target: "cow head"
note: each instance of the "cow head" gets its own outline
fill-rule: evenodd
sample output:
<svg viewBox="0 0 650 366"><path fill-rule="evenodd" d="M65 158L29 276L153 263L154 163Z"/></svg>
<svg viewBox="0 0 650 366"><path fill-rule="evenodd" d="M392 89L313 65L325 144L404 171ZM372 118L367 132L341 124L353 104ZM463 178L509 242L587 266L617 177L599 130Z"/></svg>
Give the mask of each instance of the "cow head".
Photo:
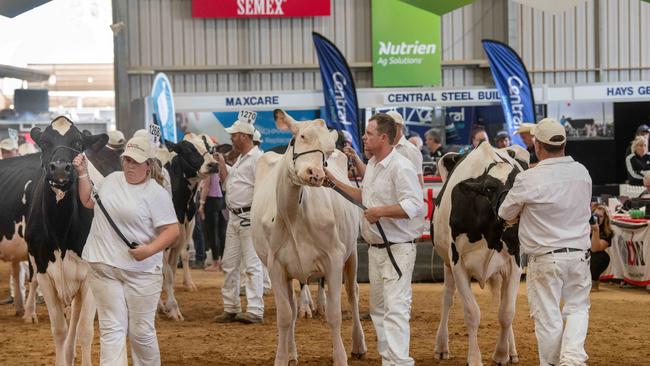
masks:
<svg viewBox="0 0 650 366"><path fill-rule="evenodd" d="M98 150L105 146L109 137L105 134L92 135L87 129L80 133L72 121L65 117L59 116L53 120L45 130L35 127L30 131L31 138L35 141L42 151L42 165L45 171L45 178L50 186L58 189L65 190L69 189L76 176L76 172L72 165L72 161L75 156L87 149Z"/></svg>
<svg viewBox="0 0 650 366"><path fill-rule="evenodd" d="M184 137L182 141L178 143L173 143L167 140L165 142L167 149L171 152L175 152L179 158L183 165L183 170L187 177L191 178L194 177L204 178L209 174L217 172L218 166L217 162L212 155L212 150L214 149L214 145L209 137L204 134L198 135L191 133L187 133Z"/></svg>
<svg viewBox="0 0 650 366"><path fill-rule="evenodd" d="M275 109L274 116L278 128L284 130L289 130L293 135L289 150L287 148L287 154L291 154L292 160L290 167L290 171L297 177L297 184L313 186L322 186L325 178L325 171L326 161L335 149L335 145L338 135L336 131L328 131L325 123L322 119L318 119L311 121L297 122L283 110Z"/></svg>
<svg viewBox="0 0 650 366"><path fill-rule="evenodd" d="M500 251L505 243L510 254L515 255L515 260L519 260L519 244L516 226L506 225L498 216L498 207L513 184L516 175L525 168L513 157L517 154L505 150L496 150L487 143L481 143L478 147L462 158L453 154L447 154L443 157L442 165L446 171L447 177L443 190L439 196L438 206L449 211L449 224L451 231L451 238L453 242L466 237L469 245L484 240L489 248Z"/></svg>

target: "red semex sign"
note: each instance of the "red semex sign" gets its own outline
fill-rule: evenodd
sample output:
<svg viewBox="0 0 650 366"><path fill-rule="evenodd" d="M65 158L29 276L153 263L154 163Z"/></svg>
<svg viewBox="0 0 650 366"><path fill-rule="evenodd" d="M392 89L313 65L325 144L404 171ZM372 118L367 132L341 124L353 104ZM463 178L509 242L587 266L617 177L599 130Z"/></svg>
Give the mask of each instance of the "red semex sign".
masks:
<svg viewBox="0 0 650 366"><path fill-rule="evenodd" d="M192 17L197 18L267 18L298 17L329 16L331 11L330 6L330 0L192 0Z"/></svg>

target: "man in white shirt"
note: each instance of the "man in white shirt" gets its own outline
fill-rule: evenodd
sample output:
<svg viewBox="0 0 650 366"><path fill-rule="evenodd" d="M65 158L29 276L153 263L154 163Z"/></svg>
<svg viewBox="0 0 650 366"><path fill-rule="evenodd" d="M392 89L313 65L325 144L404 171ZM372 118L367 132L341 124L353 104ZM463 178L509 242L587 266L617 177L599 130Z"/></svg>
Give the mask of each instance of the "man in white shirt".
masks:
<svg viewBox="0 0 650 366"><path fill-rule="evenodd" d="M224 323L238 321L249 324L262 322L264 309L263 296L263 266L254 249L250 227L250 210L252 202L257 160L262 156L262 152L253 143L255 112L241 111L238 120L226 131L230 133L233 147L240 155L231 168L227 166L222 155L218 154L220 181L225 182L226 202L230 215L226 232L225 248L221 264L221 268L225 274L224 284L221 291L223 296L224 312L215 318L216 322ZM240 275L239 266L243 259L246 272L246 285L247 311L242 313L239 296L240 288Z"/></svg>
<svg viewBox="0 0 650 366"><path fill-rule="evenodd" d="M588 171L584 166L564 154L566 139L564 127L554 120L547 117L534 126L531 131L535 138L534 146L539 162L535 167L519 174L499 209L499 216L505 220L513 220L519 215L519 238L524 253L528 254L527 286L531 315L534 320L539 353L540 365L585 365L588 358L584 348L588 325L591 281L589 264L590 232L590 203L592 184ZM560 307L561 300L565 305Z"/></svg>
<svg viewBox="0 0 650 366"><path fill-rule="evenodd" d="M361 202L367 207L361 225L361 235L369 245L369 273L371 290L370 313L377 334L378 350L382 358L382 365L413 365L414 361L409 355L410 328L409 324L412 294L411 281L416 255L416 245L413 241L421 235L414 229L413 220L420 217L424 213L423 194L415 168L393 146L398 126L390 115L379 113L372 116L369 122L363 139L365 149L373 155L366 168L362 189L343 184L328 173L328 178L354 199ZM377 221L382 226L389 243L388 249L376 226ZM391 252L394 258L395 264L390 256Z"/></svg>

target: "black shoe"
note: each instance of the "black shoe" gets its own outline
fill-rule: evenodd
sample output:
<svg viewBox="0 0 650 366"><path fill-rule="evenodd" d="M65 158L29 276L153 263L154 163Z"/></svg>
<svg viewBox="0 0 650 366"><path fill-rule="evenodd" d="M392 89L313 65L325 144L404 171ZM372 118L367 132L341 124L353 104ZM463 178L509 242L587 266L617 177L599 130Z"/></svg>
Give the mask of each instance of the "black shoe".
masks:
<svg viewBox="0 0 650 366"><path fill-rule="evenodd" d="M193 261L191 262L190 263L190 268L193 269L204 269L205 266L204 261Z"/></svg>
<svg viewBox="0 0 650 366"><path fill-rule="evenodd" d="M37 305L41 305L45 304L45 302L44 297L39 295L38 297L37 295L36 303Z"/></svg>
<svg viewBox="0 0 650 366"><path fill-rule="evenodd" d="M14 298L11 296L9 296L9 297L5 299L0 301L0 305L10 305L14 303Z"/></svg>
<svg viewBox="0 0 650 366"><path fill-rule="evenodd" d="M248 312L244 313L240 313L236 314L235 320L245 324L249 324L260 323L264 320L261 316L258 316Z"/></svg>

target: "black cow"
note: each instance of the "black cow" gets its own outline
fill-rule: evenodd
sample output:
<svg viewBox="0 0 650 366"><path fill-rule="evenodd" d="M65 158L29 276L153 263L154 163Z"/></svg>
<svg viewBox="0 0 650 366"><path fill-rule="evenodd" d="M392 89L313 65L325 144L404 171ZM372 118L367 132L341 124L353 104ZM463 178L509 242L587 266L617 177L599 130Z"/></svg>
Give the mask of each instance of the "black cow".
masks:
<svg viewBox="0 0 650 366"><path fill-rule="evenodd" d="M515 304L520 278L518 227L516 223L504 223L498 216L498 206L513 183L516 175L527 167L528 153L518 146L498 151L487 143L482 143L466 156L451 153L444 156L439 166L445 182L437 197L436 208L433 217L433 234L435 250L445 260L445 290L442 302L441 319L436 338L435 357L441 359L449 359L448 334L448 318L455 288L458 288L463 304L469 338L468 365L474 366L482 364L477 335L480 319L480 310L471 290L470 279L475 278L482 288L487 281L495 290L500 290L499 320L500 331L495 352L492 357L496 364L517 363L518 359L512 327L515 310Z"/></svg>
<svg viewBox="0 0 650 366"><path fill-rule="evenodd" d="M172 198L178 221L180 225L180 233L177 239L165 252L165 259L163 265L163 289L167 295L165 303L161 298L159 309L175 320L180 321L184 319L175 298L173 286L176 266L180 255L183 262L184 284L188 290L195 291L196 287L191 278L189 267L189 258L187 252L187 245L190 241L193 232L196 207L194 200L199 182L210 174L217 171L217 163L211 153L214 145L207 135L197 135L190 133L185 135L183 140L176 144L166 141L166 145L171 155L160 159L170 175L172 194Z"/></svg>
<svg viewBox="0 0 650 366"><path fill-rule="evenodd" d="M88 131L80 132L68 118L58 117L44 130L33 128L30 135L42 150L38 176L34 180L26 221L25 239L27 243L31 267L36 269L35 277L43 293L48 310L56 351L56 366L74 365L76 339L79 335L82 351L82 365L91 365L91 344L93 336L93 321L95 313L95 306L87 278L89 267L80 257L89 231L93 215L92 210L84 208L79 199L77 189L77 174L72 165L73 157L88 148L97 151L108 142L107 134L91 135ZM70 323L67 324L64 309L71 305Z"/></svg>

